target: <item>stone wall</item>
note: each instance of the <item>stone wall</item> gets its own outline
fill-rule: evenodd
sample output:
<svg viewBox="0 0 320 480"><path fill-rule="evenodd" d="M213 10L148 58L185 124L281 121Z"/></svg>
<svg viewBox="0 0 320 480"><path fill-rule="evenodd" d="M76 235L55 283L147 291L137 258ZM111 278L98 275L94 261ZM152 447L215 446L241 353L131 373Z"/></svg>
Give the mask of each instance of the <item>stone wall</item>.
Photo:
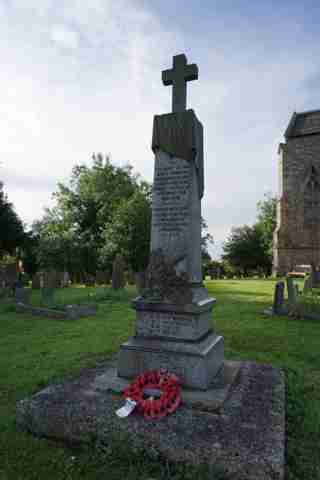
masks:
<svg viewBox="0 0 320 480"><path fill-rule="evenodd" d="M308 117L308 111L304 114L296 114L295 121L299 128L295 130L294 121L290 131L286 133L286 143L281 143L279 147L279 172L280 194L277 211L277 226L274 236L274 250L273 269L275 274L282 275L293 269L300 264L320 264L320 224L318 220L320 215L320 123L311 133L305 134L301 126Z"/></svg>

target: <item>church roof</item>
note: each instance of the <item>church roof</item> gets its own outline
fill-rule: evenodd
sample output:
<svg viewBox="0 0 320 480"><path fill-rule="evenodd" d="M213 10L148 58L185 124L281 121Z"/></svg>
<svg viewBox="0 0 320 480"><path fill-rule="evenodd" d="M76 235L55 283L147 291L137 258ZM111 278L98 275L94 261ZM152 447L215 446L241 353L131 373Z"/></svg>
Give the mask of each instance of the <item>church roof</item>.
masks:
<svg viewBox="0 0 320 480"><path fill-rule="evenodd" d="M292 116L288 126L284 134L285 138L301 136L318 133L320 133L320 110L312 110L303 112L300 113L294 112Z"/></svg>

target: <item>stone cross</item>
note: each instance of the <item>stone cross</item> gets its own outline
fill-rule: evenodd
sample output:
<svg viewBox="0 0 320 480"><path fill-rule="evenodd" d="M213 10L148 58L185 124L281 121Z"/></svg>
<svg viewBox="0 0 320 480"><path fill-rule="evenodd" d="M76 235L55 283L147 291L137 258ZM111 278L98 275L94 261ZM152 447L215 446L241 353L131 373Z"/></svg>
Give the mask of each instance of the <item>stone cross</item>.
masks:
<svg viewBox="0 0 320 480"><path fill-rule="evenodd" d="M196 64L187 65L187 59L184 54L180 54L173 57L173 68L162 72L162 80L164 85L173 85L172 100L172 112L182 112L186 110L186 82L198 79L198 68Z"/></svg>

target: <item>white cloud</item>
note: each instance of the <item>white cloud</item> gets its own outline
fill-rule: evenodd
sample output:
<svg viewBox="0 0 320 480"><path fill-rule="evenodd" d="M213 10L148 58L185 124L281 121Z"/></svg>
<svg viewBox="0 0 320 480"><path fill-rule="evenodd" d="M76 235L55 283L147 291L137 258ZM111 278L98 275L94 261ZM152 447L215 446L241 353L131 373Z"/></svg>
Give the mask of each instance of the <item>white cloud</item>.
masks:
<svg viewBox="0 0 320 480"><path fill-rule="evenodd" d="M79 36L77 32L73 30L68 28L64 25L55 25L52 29L51 36L52 40L58 46L69 49L77 49L79 45Z"/></svg>

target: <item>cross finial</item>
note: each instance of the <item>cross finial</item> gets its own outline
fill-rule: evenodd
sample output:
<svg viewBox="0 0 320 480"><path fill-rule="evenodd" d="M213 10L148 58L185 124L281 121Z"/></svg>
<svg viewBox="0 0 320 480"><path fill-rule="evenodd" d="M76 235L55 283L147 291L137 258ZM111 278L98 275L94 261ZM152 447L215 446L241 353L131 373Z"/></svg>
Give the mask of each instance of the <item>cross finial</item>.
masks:
<svg viewBox="0 0 320 480"><path fill-rule="evenodd" d="M181 112L186 110L186 82L189 81L198 79L198 68L196 64L187 65L187 59L184 54L180 54L173 57L173 69L162 71L162 80L164 85L173 85L172 100L172 112Z"/></svg>

